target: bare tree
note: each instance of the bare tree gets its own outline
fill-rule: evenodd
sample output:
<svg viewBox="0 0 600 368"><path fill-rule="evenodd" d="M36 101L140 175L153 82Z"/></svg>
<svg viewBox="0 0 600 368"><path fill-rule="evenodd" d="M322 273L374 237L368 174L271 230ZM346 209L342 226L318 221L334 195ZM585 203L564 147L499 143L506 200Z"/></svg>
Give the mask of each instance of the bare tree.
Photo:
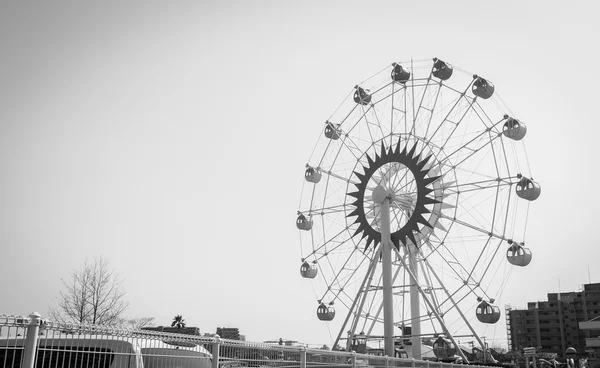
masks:
<svg viewBox="0 0 600 368"><path fill-rule="evenodd" d="M67 320L80 323L101 324L112 324L118 322L129 304L124 299L125 293L121 287L122 281L116 272L109 268L108 260L101 257L90 262L86 260L81 268L72 272L69 280L61 279L64 289L60 293L58 309L50 308L50 316L56 320Z"/></svg>
<svg viewBox="0 0 600 368"><path fill-rule="evenodd" d="M130 329L134 330L138 330L144 327L150 327L154 326L154 317L136 317L138 318L133 318L123 319L118 322L118 324Z"/></svg>

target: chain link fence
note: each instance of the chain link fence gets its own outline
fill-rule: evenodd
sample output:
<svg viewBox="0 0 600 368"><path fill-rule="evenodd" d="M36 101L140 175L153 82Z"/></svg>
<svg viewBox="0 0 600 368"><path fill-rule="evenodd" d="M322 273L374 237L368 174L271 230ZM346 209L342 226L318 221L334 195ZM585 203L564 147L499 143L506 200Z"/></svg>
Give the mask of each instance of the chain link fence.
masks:
<svg viewBox="0 0 600 368"><path fill-rule="evenodd" d="M388 368L392 367L421 368L460 368L455 364L359 354L352 352L309 349L302 347L222 339L217 336L202 336L143 330L131 330L106 326L71 324L44 320L35 313L27 317L0 314L0 368L188 368L226 368L249 367L306 368Z"/></svg>

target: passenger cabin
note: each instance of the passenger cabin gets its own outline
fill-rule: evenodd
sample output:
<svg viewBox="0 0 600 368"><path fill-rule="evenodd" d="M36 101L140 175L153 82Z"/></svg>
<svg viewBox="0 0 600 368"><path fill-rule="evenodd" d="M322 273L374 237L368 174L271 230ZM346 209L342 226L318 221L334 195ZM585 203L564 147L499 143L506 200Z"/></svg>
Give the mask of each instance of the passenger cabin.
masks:
<svg viewBox="0 0 600 368"><path fill-rule="evenodd" d="M523 176L517 184L516 187L516 194L521 198L531 201L536 200L540 196L541 192L541 188L539 184L531 179Z"/></svg>
<svg viewBox="0 0 600 368"><path fill-rule="evenodd" d="M325 136L330 139L335 140L339 139L341 135L341 133L340 124L334 124L328 121L326 121L326 126L324 132Z"/></svg>
<svg viewBox="0 0 600 368"><path fill-rule="evenodd" d="M322 175L319 169L311 168L313 167L308 167L305 172L305 178L308 182L317 183L321 180Z"/></svg>
<svg viewBox="0 0 600 368"><path fill-rule="evenodd" d="M434 63L432 71L433 76L443 81L447 80L452 76L453 70L452 66L450 64L446 63L440 59L434 58Z"/></svg>
<svg viewBox="0 0 600 368"><path fill-rule="evenodd" d="M528 265L531 261L532 257L532 254L530 250L514 242L507 250L507 259L511 264L523 267Z"/></svg>
<svg viewBox="0 0 600 368"><path fill-rule="evenodd" d="M309 216L308 220L302 213L299 213L299 214L296 221L297 228L301 230L305 230L306 231L311 230L313 222L311 217Z"/></svg>
<svg viewBox="0 0 600 368"><path fill-rule="evenodd" d="M454 357L457 352L456 346L454 344L451 340L444 338L440 336L434 341L433 346L433 352L435 356L439 359L446 359L450 358L454 359Z"/></svg>
<svg viewBox="0 0 600 368"><path fill-rule="evenodd" d="M361 87L357 86L355 86L356 89L353 98L355 103L364 105L368 105L371 101L371 95L369 90L366 90Z"/></svg>
<svg viewBox="0 0 600 368"><path fill-rule="evenodd" d="M367 354L373 356L382 357L386 357L384 348L367 348ZM409 359L408 353L404 349L398 348L394 348L394 357L396 358ZM369 365L374 367L379 366L386 363L380 359L369 359Z"/></svg>
<svg viewBox="0 0 600 368"><path fill-rule="evenodd" d="M500 318L500 311L499 307L492 305L485 301L481 301L481 302L476 309L476 316L479 321L483 323L492 324L497 322Z"/></svg>
<svg viewBox="0 0 600 368"><path fill-rule="evenodd" d="M505 114L506 121L503 126L503 134L507 137L516 141L520 140L526 135L527 129L525 125L520 121L516 119L512 118Z"/></svg>
<svg viewBox="0 0 600 368"><path fill-rule="evenodd" d="M309 262L305 261L301 264L300 273L303 278L307 278L311 279L315 278L318 272L317 266L315 262L311 264Z"/></svg>
<svg viewBox="0 0 600 368"><path fill-rule="evenodd" d="M474 75L475 80L472 86L472 91L474 95L481 98L486 99L490 98L494 92L494 88L493 84L489 81L483 78Z"/></svg>
<svg viewBox="0 0 600 368"><path fill-rule="evenodd" d="M323 303L322 303L318 306L317 311L317 315L319 320L326 321L330 321L334 319L335 315L335 310L331 304L327 305Z"/></svg>
<svg viewBox="0 0 600 368"><path fill-rule="evenodd" d="M367 340L365 335L363 331L359 334L354 336L351 343L350 348L353 351L359 354L365 354L367 351Z"/></svg>
<svg viewBox="0 0 600 368"><path fill-rule="evenodd" d="M391 74L391 77L394 82L399 82L397 83L405 84L410 78L411 73L407 69L396 63L392 63L393 67Z"/></svg>

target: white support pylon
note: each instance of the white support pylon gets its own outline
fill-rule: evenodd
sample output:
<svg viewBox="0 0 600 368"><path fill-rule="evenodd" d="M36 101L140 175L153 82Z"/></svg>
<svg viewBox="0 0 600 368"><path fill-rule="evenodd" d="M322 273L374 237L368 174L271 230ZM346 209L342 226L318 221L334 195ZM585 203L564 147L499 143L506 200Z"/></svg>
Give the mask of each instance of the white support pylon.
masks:
<svg viewBox="0 0 600 368"><path fill-rule="evenodd" d="M380 216L381 222L380 228L381 236L382 262L383 303L384 311L384 346L385 354L389 357L394 357L394 331L393 308L392 277L392 244L390 234L390 195L383 186L379 185L373 191L372 200L381 206Z"/></svg>

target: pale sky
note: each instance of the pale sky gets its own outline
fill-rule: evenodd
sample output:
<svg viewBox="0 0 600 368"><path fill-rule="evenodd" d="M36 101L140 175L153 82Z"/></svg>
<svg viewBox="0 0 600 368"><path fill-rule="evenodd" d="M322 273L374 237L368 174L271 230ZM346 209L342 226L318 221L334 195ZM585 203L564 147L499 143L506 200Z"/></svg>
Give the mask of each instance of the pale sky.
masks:
<svg viewBox="0 0 600 368"><path fill-rule="evenodd" d="M461 68L488 76L510 109L528 126L527 151L532 172L542 187L542 195L530 208L526 243L535 254L531 266L514 273L499 303L525 307L528 300L544 300L548 291L573 291L589 281L600 282L600 251L593 232L600 202L592 188L597 179L597 98L600 27L597 21L598 5L592 1L426 1L326 1L50 2L1 1L0 6L0 247L0 314L46 313L56 302L62 279L89 258L104 256L122 277L130 306L128 316L154 316L158 324L168 325L177 313L203 332L215 332L217 326L236 327L253 342L283 337L313 344L330 343L337 330L316 318L315 294L308 281L299 277L300 249L295 219L304 180L304 167L327 119L355 84L398 60L439 57ZM497 345L506 344L504 321L496 326Z"/></svg>

